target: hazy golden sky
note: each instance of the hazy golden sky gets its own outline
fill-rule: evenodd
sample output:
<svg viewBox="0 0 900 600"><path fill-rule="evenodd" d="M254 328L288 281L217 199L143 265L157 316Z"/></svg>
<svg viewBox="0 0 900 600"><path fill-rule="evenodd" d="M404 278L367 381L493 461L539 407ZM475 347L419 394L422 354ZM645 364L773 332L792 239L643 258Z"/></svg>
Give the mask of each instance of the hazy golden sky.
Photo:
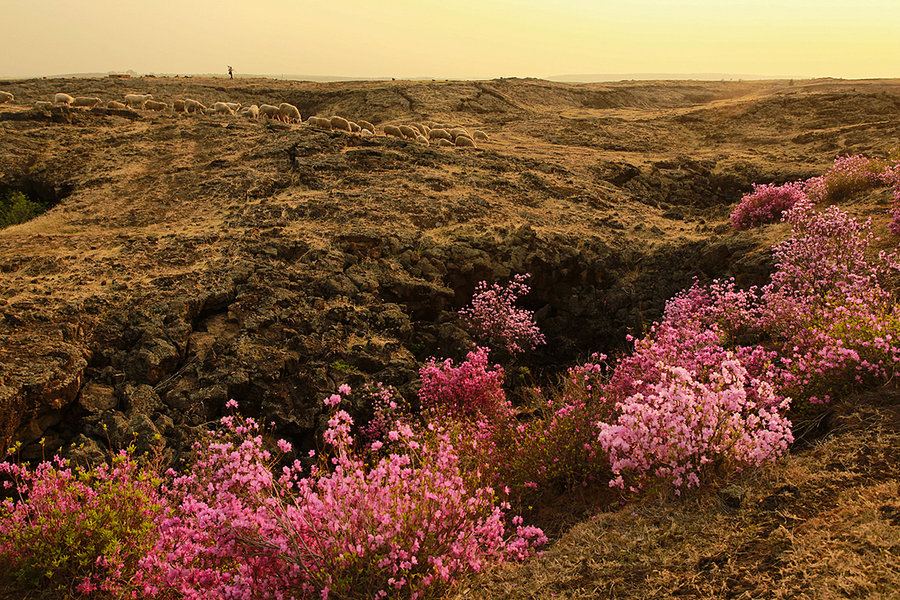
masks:
<svg viewBox="0 0 900 600"><path fill-rule="evenodd" d="M3 40L0 55L0 78L132 70L142 73L222 73L230 63L237 73L326 75L376 77L492 78L501 76L542 77L564 74L713 73L852 78L900 76L900 0L521 0L327 0L320 2L297 0L155 0L0 0Z"/></svg>

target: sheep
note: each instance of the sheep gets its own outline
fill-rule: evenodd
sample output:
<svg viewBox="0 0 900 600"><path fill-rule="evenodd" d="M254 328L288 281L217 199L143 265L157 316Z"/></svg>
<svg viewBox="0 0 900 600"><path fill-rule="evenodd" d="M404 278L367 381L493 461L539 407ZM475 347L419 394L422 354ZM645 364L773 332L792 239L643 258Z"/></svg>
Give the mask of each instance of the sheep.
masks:
<svg viewBox="0 0 900 600"><path fill-rule="evenodd" d="M133 105L138 105L142 110L147 101L152 98L152 94L127 94L125 97L125 103L127 107L131 107Z"/></svg>
<svg viewBox="0 0 900 600"><path fill-rule="evenodd" d="M399 128L402 135L406 138L410 139L414 139L419 133L411 127L404 125L400 125Z"/></svg>
<svg viewBox="0 0 900 600"><path fill-rule="evenodd" d="M269 104L264 104L259 107L259 116L274 119L278 119L280 116L280 111L278 106L274 106Z"/></svg>
<svg viewBox="0 0 900 600"><path fill-rule="evenodd" d="M234 110L227 104L223 102L216 102L212 107L214 114L226 114L232 116L235 114Z"/></svg>
<svg viewBox="0 0 900 600"><path fill-rule="evenodd" d="M400 138L404 137L399 127L392 125L384 125L384 132L386 136L391 136Z"/></svg>
<svg viewBox="0 0 900 600"><path fill-rule="evenodd" d="M452 141L453 137L445 130L440 128L435 128L430 130L428 137L432 140L441 139Z"/></svg>
<svg viewBox="0 0 900 600"><path fill-rule="evenodd" d="M461 136L471 137L467 130L461 127L450 129L449 133L455 141L458 136L463 135Z"/></svg>
<svg viewBox="0 0 900 600"><path fill-rule="evenodd" d="M371 123L365 120L358 120L357 122L361 128L362 129L367 129L371 132L375 132L375 126Z"/></svg>
<svg viewBox="0 0 900 600"><path fill-rule="evenodd" d="M86 108L91 109L93 108L101 103L101 99L94 97L76 97L71 104L71 106L76 107L82 107Z"/></svg>
<svg viewBox="0 0 900 600"><path fill-rule="evenodd" d="M450 146L454 146L453 142L449 140L444 138L440 138L439 140L438 138L437 144L439 147Z"/></svg>
<svg viewBox="0 0 900 600"><path fill-rule="evenodd" d="M339 116L333 116L330 121L333 130L339 130L347 132L351 132L349 121Z"/></svg>
<svg viewBox="0 0 900 600"><path fill-rule="evenodd" d="M127 108L125 104L121 102L115 101L109 101L107 104L107 109L120 110L124 110Z"/></svg>
<svg viewBox="0 0 900 600"><path fill-rule="evenodd" d="M173 111L177 113L178 112L186 112L185 104L185 100L178 99L173 101Z"/></svg>
<svg viewBox="0 0 900 600"><path fill-rule="evenodd" d="M278 107L280 118L286 122L290 123L293 122L302 122L301 114L300 113L296 106L288 103L281 103Z"/></svg>
<svg viewBox="0 0 900 600"><path fill-rule="evenodd" d="M256 119L259 115L259 107L256 105L252 105L248 107L244 107L240 109L239 114L248 118Z"/></svg>
<svg viewBox="0 0 900 600"><path fill-rule="evenodd" d="M356 123L351 121L349 124L351 132L360 132L362 128L361 127L361 126Z"/></svg>
<svg viewBox="0 0 900 600"><path fill-rule="evenodd" d="M428 135L427 134L425 130L423 125L418 123L414 123L410 126L413 128L420 134L424 136Z"/></svg>
<svg viewBox="0 0 900 600"><path fill-rule="evenodd" d="M69 105L74 102L75 98L67 94L63 93L57 93L54 97L54 103L58 105L62 104Z"/></svg>
<svg viewBox="0 0 900 600"><path fill-rule="evenodd" d="M191 99L185 99L184 102L185 111L188 113L205 112L206 108L203 104L195 100Z"/></svg>
<svg viewBox="0 0 900 600"><path fill-rule="evenodd" d="M364 128L360 131L361 138L362 137L369 137L374 135L374 134L371 130Z"/></svg>
<svg viewBox="0 0 900 600"><path fill-rule="evenodd" d="M49 101L36 101L34 105L35 110L36 109L49 109L52 107L53 103Z"/></svg>
<svg viewBox="0 0 900 600"><path fill-rule="evenodd" d="M149 99L145 102L144 107L149 110L160 112L164 111L169 105L165 102Z"/></svg>
<svg viewBox="0 0 900 600"><path fill-rule="evenodd" d="M241 103L227 102L229 103L225 103L228 107L232 109L232 111L236 112L242 107Z"/></svg>
<svg viewBox="0 0 900 600"><path fill-rule="evenodd" d="M309 125L318 128L318 129L331 130L332 128L330 119L321 117L311 116L306 123Z"/></svg>
<svg viewBox="0 0 900 600"><path fill-rule="evenodd" d="M425 145L429 145L429 143L428 138L420 134L420 135L416 136L415 140L420 143L421 143Z"/></svg>
<svg viewBox="0 0 900 600"><path fill-rule="evenodd" d="M476 140L480 140L487 141L488 137L486 133L480 130L474 130L473 133L473 139Z"/></svg>
<svg viewBox="0 0 900 600"><path fill-rule="evenodd" d="M474 141L470 137L463 135L458 135L455 140L455 145L459 147L476 147Z"/></svg>
<svg viewBox="0 0 900 600"><path fill-rule="evenodd" d="M12 93L4 91L0 91L0 104L6 103L7 102L11 102L14 100L14 96Z"/></svg>

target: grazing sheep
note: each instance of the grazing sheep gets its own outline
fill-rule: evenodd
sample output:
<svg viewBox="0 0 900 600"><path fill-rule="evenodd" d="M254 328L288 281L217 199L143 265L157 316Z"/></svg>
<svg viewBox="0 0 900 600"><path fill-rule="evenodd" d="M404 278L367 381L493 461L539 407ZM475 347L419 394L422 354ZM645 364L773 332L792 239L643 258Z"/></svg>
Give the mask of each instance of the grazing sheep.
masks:
<svg viewBox="0 0 900 600"><path fill-rule="evenodd" d="M49 101L36 101L34 105L35 110L36 109L49 109L52 107L53 103Z"/></svg>
<svg viewBox="0 0 900 600"><path fill-rule="evenodd" d="M226 114L232 116L235 114L234 110L227 104L223 102L216 102L212 107L214 114Z"/></svg>
<svg viewBox="0 0 900 600"><path fill-rule="evenodd" d="M425 126L419 123L413 123L411 126L420 134L424 136L428 136L426 131Z"/></svg>
<svg viewBox="0 0 900 600"><path fill-rule="evenodd" d="M384 125L384 132L386 136L390 136L397 137L402 139L404 137L399 127L392 125Z"/></svg>
<svg viewBox="0 0 900 600"><path fill-rule="evenodd" d="M332 128L330 119L321 117L312 116L308 118L307 124L316 128L326 130L331 130Z"/></svg>
<svg viewBox="0 0 900 600"><path fill-rule="evenodd" d="M302 122L301 114L300 113L296 106L288 103L281 103L278 107L280 118L286 122L290 123L293 122Z"/></svg>
<svg viewBox="0 0 900 600"><path fill-rule="evenodd" d="M444 138L439 138L437 144L439 147L450 146L454 146L453 142L449 140Z"/></svg>
<svg viewBox="0 0 900 600"><path fill-rule="evenodd" d="M280 118L280 112L279 107L267 104L264 104L259 107L259 116L267 118L276 119Z"/></svg>
<svg viewBox="0 0 900 600"><path fill-rule="evenodd" d="M332 129L339 130L347 132L351 132L350 124L348 120L342 117L338 116L333 116L330 120Z"/></svg>
<svg viewBox="0 0 900 600"><path fill-rule="evenodd" d="M425 145L429 145L429 143L428 138L422 135L418 135L415 139L416 141Z"/></svg>
<svg viewBox="0 0 900 600"><path fill-rule="evenodd" d="M358 132L362 130L361 126L354 122L349 122L349 127L350 125L351 132Z"/></svg>
<svg viewBox="0 0 900 600"><path fill-rule="evenodd" d="M360 135L363 137L369 137L374 135L374 134L371 130L363 128L362 130L361 128Z"/></svg>
<svg viewBox="0 0 900 600"><path fill-rule="evenodd" d="M94 97L76 97L71 104L71 106L76 107L82 107L86 108L91 109L101 103L101 99Z"/></svg>
<svg viewBox="0 0 900 600"><path fill-rule="evenodd" d="M128 108L134 105L138 105L142 110L147 101L152 98L152 94L127 94L125 97L125 103Z"/></svg>
<svg viewBox="0 0 900 600"><path fill-rule="evenodd" d="M242 107L241 103L237 103L230 102L226 103L225 103L228 107L232 109L232 111L236 112Z"/></svg>
<svg viewBox="0 0 900 600"><path fill-rule="evenodd" d="M124 110L127 108L125 104L121 102L115 101L110 101L106 104L108 109L120 110Z"/></svg>
<svg viewBox="0 0 900 600"><path fill-rule="evenodd" d="M358 120L357 122L361 128L362 129L367 129L371 132L375 132L375 126L371 123L365 120Z"/></svg>
<svg viewBox="0 0 900 600"><path fill-rule="evenodd" d="M440 128L435 128L430 130L428 137L432 140L439 139L444 139L452 142L453 137L445 130Z"/></svg>
<svg viewBox="0 0 900 600"><path fill-rule="evenodd" d="M186 112L185 105L185 101L180 99L173 101L173 111L177 113L178 112Z"/></svg>
<svg viewBox="0 0 900 600"><path fill-rule="evenodd" d="M473 133L473 139L476 140L480 140L487 141L488 137L486 133L482 131L478 130L474 130Z"/></svg>
<svg viewBox="0 0 900 600"><path fill-rule="evenodd" d="M11 93L4 91L0 91L0 104L2 104L8 102L12 102L14 99L14 95Z"/></svg>
<svg viewBox="0 0 900 600"><path fill-rule="evenodd" d="M459 147L476 147L474 141L470 137L463 135L458 135L455 140L455 145Z"/></svg>
<svg viewBox="0 0 900 600"><path fill-rule="evenodd" d="M450 130L449 133L455 141L458 136L463 135L461 136L471 137L467 130L464 128L459 127Z"/></svg>
<svg viewBox="0 0 900 600"><path fill-rule="evenodd" d="M148 99L144 104L145 109L160 112L165 111L168 106L169 105L165 102Z"/></svg>
<svg viewBox="0 0 900 600"><path fill-rule="evenodd" d="M404 137L414 140L419 133L411 127L404 125L400 125L399 128Z"/></svg>
<svg viewBox="0 0 900 600"><path fill-rule="evenodd" d="M54 103L58 105L62 104L69 105L76 99L68 94L62 93L57 93L54 98Z"/></svg>
<svg viewBox="0 0 900 600"><path fill-rule="evenodd" d="M198 101L191 99L184 99L185 112L190 113L205 112L206 108L203 104Z"/></svg>
<svg viewBox="0 0 900 600"><path fill-rule="evenodd" d="M244 107L240 109L239 114L248 118L256 119L259 115L259 107L256 105L252 105L248 107Z"/></svg>

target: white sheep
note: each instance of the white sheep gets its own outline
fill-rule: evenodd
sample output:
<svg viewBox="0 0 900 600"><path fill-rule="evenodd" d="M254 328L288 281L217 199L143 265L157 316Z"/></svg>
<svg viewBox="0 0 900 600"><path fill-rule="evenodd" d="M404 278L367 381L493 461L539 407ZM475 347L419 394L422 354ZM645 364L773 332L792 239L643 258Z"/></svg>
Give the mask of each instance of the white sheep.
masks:
<svg viewBox="0 0 900 600"><path fill-rule="evenodd" d="M361 126L354 122L350 121L349 124L351 132L360 132L362 128Z"/></svg>
<svg viewBox="0 0 900 600"><path fill-rule="evenodd" d="M472 138L466 129L461 127L450 129L449 133L455 141L457 137L461 135L467 137Z"/></svg>
<svg viewBox="0 0 900 600"><path fill-rule="evenodd" d="M455 145L459 147L476 147L474 141L469 137L461 134L456 137L455 141Z"/></svg>
<svg viewBox="0 0 900 600"><path fill-rule="evenodd" d="M392 125L384 125L384 132L386 136L391 136L400 138L404 137L399 127Z"/></svg>
<svg viewBox="0 0 900 600"><path fill-rule="evenodd" d="M232 116L235 114L233 109L227 104L223 102L217 102L212 106L213 114L226 114Z"/></svg>
<svg viewBox="0 0 900 600"><path fill-rule="evenodd" d="M476 140L480 140L487 141L488 137L486 133L480 130L474 130L473 133L473 139Z"/></svg>
<svg viewBox="0 0 900 600"><path fill-rule="evenodd" d="M169 105L165 102L149 99L145 102L144 107L149 110L160 112L164 111Z"/></svg>
<svg viewBox="0 0 900 600"><path fill-rule="evenodd" d="M143 109L145 104L148 100L152 98L152 94L127 94L125 97L125 103L127 107L131 107L134 105L136 105Z"/></svg>
<svg viewBox="0 0 900 600"><path fill-rule="evenodd" d="M75 98L67 94L63 93L57 93L54 97L54 103L58 105L62 104L69 105L74 102Z"/></svg>
<svg viewBox="0 0 900 600"><path fill-rule="evenodd" d="M360 131L361 138L362 137L370 137L374 135L374 134L371 130L364 128Z"/></svg>
<svg viewBox="0 0 900 600"><path fill-rule="evenodd" d="M338 116L334 116L330 118L331 125L333 130L339 130L347 132L351 132L352 131L348 120L342 117Z"/></svg>
<svg viewBox="0 0 900 600"><path fill-rule="evenodd" d="M361 128L362 129L367 129L371 132L375 132L375 127L372 123L365 120L358 120L357 122Z"/></svg>
<svg viewBox="0 0 900 600"><path fill-rule="evenodd" d="M125 104L121 102L115 101L109 101L107 104L107 109L121 110L125 110L127 108Z"/></svg>
<svg viewBox="0 0 900 600"><path fill-rule="evenodd" d="M280 118L289 123L294 122L298 123L302 121L300 113L296 106L288 103L281 103L278 107Z"/></svg>
<svg viewBox="0 0 900 600"><path fill-rule="evenodd" d="M52 107L53 103L49 101L36 101L34 105L35 110L36 109L49 109Z"/></svg>
<svg viewBox="0 0 900 600"><path fill-rule="evenodd" d="M453 142L447 139L443 138L439 138L437 142L438 147L450 146L454 146Z"/></svg>
<svg viewBox="0 0 900 600"><path fill-rule="evenodd" d="M430 130L428 137L432 140L441 139L452 141L453 137L445 130L441 128L435 128Z"/></svg>
<svg viewBox="0 0 900 600"><path fill-rule="evenodd" d="M4 91L0 91L0 104L2 104L8 102L13 102L14 98L14 96L12 93Z"/></svg>
<svg viewBox="0 0 900 600"><path fill-rule="evenodd" d="M191 99L185 99L184 102L185 111L188 113L203 113L206 111L206 107L198 101Z"/></svg>
<svg viewBox="0 0 900 600"><path fill-rule="evenodd" d="M240 103L229 102L225 103L228 107L232 109L232 111L236 112L242 107L241 103Z"/></svg>
<svg viewBox="0 0 900 600"><path fill-rule="evenodd" d="M77 107L82 107L86 108L91 109L100 104L102 99L93 97L75 97L70 106Z"/></svg>
<svg viewBox="0 0 900 600"><path fill-rule="evenodd" d="M239 111L239 114L248 118L256 119L259 115L259 107L255 104L250 106L241 108Z"/></svg>
<svg viewBox="0 0 900 600"><path fill-rule="evenodd" d="M421 135L416 136L415 140L420 143L421 143L427 146L429 143L428 138L420 134Z"/></svg>
<svg viewBox="0 0 900 600"><path fill-rule="evenodd" d="M269 104L264 104L259 107L259 116L274 119L280 118L280 111L278 106L274 106Z"/></svg>
<svg viewBox="0 0 900 600"><path fill-rule="evenodd" d="M419 133L411 127L404 125L400 125L399 128L404 137L410 139L414 139Z"/></svg>
<svg viewBox="0 0 900 600"><path fill-rule="evenodd" d="M331 130L332 128L330 119L321 117L312 116L307 120L307 124L316 128L326 130Z"/></svg>

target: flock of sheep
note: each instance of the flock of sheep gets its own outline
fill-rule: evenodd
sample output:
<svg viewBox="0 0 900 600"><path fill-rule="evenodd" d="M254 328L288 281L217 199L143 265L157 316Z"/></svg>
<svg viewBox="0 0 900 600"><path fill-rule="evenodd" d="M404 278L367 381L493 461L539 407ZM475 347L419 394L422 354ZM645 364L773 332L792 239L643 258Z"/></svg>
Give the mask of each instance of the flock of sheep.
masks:
<svg viewBox="0 0 900 600"><path fill-rule="evenodd" d="M304 123L296 106L284 102L277 106L268 104L243 106L239 103L227 102L216 102L208 107L193 99L174 100L172 107L175 113L229 115L238 115L253 119L264 118L282 121L286 123ZM383 125L383 135L412 140L427 145L434 144L441 146L476 147L475 140L487 141L488 137L483 131L475 130L470 134L465 128L428 122L405 125ZM362 136L373 136L377 134L375 126L368 121L362 120L355 122L339 116L325 117L310 116L304 124L319 129L356 133ZM122 110L133 108L162 112L168 108L168 103L152 99L152 94L126 94L123 101L108 101L105 108ZM102 104L102 99L94 97L74 97L65 93L57 93L52 101L36 101L34 107L38 109L47 109L54 105L92 109ZM0 90L0 104L14 101L13 94Z"/></svg>

